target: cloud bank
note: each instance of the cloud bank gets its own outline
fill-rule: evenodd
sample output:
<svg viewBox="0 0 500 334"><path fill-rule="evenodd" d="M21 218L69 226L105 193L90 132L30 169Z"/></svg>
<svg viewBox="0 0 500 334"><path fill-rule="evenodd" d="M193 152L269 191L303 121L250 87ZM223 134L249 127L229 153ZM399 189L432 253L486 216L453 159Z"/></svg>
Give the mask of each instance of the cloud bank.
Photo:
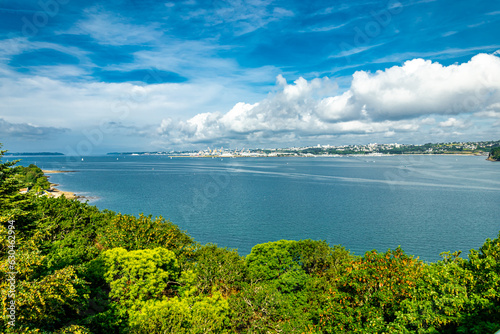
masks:
<svg viewBox="0 0 500 334"><path fill-rule="evenodd" d="M338 88L329 78L306 80L302 77L290 84L280 75L277 79L277 91L258 103L250 104L243 102L238 103L226 113L216 112L200 113L187 120L175 121L169 118L163 120L157 131L165 144L209 143L218 142L253 142L292 141L298 139L316 138L355 134L382 134L390 137L397 133L418 131L421 127L431 125L442 131L464 130L471 127L473 123L457 118L473 115L485 118L497 118L500 102L500 58L493 54L478 54L466 63L446 66L423 59L416 59L405 62L402 66L396 66L373 73L362 71L355 72L349 89L342 93L338 93ZM436 122L431 116L446 118L441 122Z"/></svg>
<svg viewBox="0 0 500 334"><path fill-rule="evenodd" d="M37 140L41 140L49 138L69 131L70 130L65 128L47 127L39 126L31 124L25 123L12 123L8 122L1 118L0 119L0 133L5 136L9 136L16 137L19 139Z"/></svg>

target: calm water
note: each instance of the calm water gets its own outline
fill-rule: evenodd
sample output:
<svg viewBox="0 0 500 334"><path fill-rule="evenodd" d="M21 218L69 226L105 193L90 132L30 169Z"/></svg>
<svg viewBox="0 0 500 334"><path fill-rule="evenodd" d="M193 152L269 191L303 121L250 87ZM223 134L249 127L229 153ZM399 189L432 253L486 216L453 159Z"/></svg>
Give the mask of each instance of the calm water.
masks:
<svg viewBox="0 0 500 334"><path fill-rule="evenodd" d="M486 238L496 238L500 229L498 207L500 200L500 163L487 162L484 157L450 156L351 157L341 158L172 158L163 156L85 157L83 161L62 157L23 157L22 165L35 163L44 169L77 170L77 173L53 174L50 181L60 184L59 188L95 198L89 202L101 208L136 215L142 212L165 217L178 225L201 243L213 242L225 247L238 248L240 255L247 255L255 244L282 239L323 239L332 244L341 244L358 255L373 249L384 251L401 245L406 252L428 261L439 260L439 252L461 250L467 253L469 249L480 247Z"/></svg>

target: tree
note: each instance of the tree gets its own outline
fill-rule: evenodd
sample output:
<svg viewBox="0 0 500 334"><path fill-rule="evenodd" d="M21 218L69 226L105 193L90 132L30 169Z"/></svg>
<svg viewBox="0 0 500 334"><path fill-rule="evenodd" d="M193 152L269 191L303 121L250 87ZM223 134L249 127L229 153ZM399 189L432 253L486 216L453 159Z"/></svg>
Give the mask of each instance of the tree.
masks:
<svg viewBox="0 0 500 334"><path fill-rule="evenodd" d="M120 310L124 312L140 308L144 302L150 299L160 299L165 296L174 296L179 284L177 281L180 275L180 268L175 255L172 251L162 248L128 251L123 248L116 248L105 251L102 256L106 270L104 276L110 287L110 296L115 302Z"/></svg>
<svg viewBox="0 0 500 334"><path fill-rule="evenodd" d="M114 214L107 224L99 232L96 241L100 248L105 249L109 249L117 247L123 247L129 250L138 250L148 248L148 249L160 247L174 251L179 255L183 255L190 256L194 248L195 244L192 238L178 228L179 227L161 217L152 220L152 215L146 216L142 214L137 218L131 215Z"/></svg>
<svg viewBox="0 0 500 334"><path fill-rule="evenodd" d="M500 147L494 147L496 148L492 148L489 154L488 160L495 161L500 161Z"/></svg>
<svg viewBox="0 0 500 334"><path fill-rule="evenodd" d="M365 256L345 264L340 274L333 277L331 288L326 292L329 296L319 320L318 329L324 332L346 332L355 331L367 333L390 332L396 333L401 332L401 328L394 327L393 322L397 317L400 304L405 300L410 300L415 297L416 287L423 274L424 263L407 255L398 247L396 250L390 250L385 253L379 253L375 251L367 252Z"/></svg>
<svg viewBox="0 0 500 334"><path fill-rule="evenodd" d="M1 162L6 150L1 150L2 144L0 143L0 207L2 211L0 213L0 222L5 222L16 217L21 213L26 202L25 197L20 194L19 189L23 186L20 180L17 176L16 170L13 167L19 160L8 162Z"/></svg>
<svg viewBox="0 0 500 334"><path fill-rule="evenodd" d="M214 290L219 291L226 296L239 290L242 283L246 280L247 272L244 260L238 254L236 250L229 250L225 248L220 248L213 244L208 244L199 248L195 253L195 261L192 266L196 277L196 290L198 294L203 294L210 293Z"/></svg>
<svg viewBox="0 0 500 334"><path fill-rule="evenodd" d="M229 333L229 320L228 316L230 312L229 305L226 299L223 298L221 294L216 292L209 296L186 296L183 298L174 297L169 299L153 300L146 302L140 311L131 312L130 317L129 326L134 333L142 333L146 334L153 333L180 333L199 334L216 333L220 334Z"/></svg>
<svg viewBox="0 0 500 334"><path fill-rule="evenodd" d="M499 236L494 240L487 239L479 250L471 250L469 254L469 261L464 263L465 269L472 273L473 280L473 284L469 284L470 288L472 302L463 316L460 327L471 333L478 333L493 332L500 329L500 232Z"/></svg>

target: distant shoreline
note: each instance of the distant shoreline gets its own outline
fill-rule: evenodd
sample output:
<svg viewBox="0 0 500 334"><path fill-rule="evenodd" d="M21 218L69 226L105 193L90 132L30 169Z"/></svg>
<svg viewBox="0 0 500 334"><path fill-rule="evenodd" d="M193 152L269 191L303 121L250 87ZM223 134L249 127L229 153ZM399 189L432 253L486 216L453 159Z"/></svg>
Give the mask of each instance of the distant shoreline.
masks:
<svg viewBox="0 0 500 334"><path fill-rule="evenodd" d="M333 145L294 146L278 148L227 148L222 147L218 148L210 147L205 148L179 151L173 150L113 152L106 153L107 155L116 156L155 156L184 157L226 158L247 157L331 157L381 155L486 155L494 148L500 146L500 140L495 141L489 140L490 141L468 142L450 142L418 144L407 144L393 143L379 144L375 143L365 144Z"/></svg>
<svg viewBox="0 0 500 334"><path fill-rule="evenodd" d="M64 156L64 154L63 153L55 152L7 152L3 155L8 156Z"/></svg>
<svg viewBox="0 0 500 334"><path fill-rule="evenodd" d="M283 154L271 155L159 155L161 154L154 155L150 154L136 155L134 156L164 156L172 158L317 158L321 157L330 158L353 157L381 157L404 156L487 156L487 153L414 153L392 154L380 154L376 153L374 154L348 154L330 155L326 154L318 155L297 155Z"/></svg>

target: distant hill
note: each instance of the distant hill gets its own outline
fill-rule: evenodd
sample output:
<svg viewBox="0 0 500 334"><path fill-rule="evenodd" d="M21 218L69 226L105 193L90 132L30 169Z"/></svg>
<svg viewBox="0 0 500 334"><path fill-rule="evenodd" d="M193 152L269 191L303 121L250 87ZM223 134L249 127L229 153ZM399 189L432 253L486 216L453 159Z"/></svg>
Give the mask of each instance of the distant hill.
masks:
<svg viewBox="0 0 500 334"><path fill-rule="evenodd" d="M495 147L497 148L493 148L490 152L487 160L492 161L500 161L500 147Z"/></svg>
<svg viewBox="0 0 500 334"><path fill-rule="evenodd" d="M55 152L8 152L3 155L8 156L64 156L64 154L63 153Z"/></svg>

